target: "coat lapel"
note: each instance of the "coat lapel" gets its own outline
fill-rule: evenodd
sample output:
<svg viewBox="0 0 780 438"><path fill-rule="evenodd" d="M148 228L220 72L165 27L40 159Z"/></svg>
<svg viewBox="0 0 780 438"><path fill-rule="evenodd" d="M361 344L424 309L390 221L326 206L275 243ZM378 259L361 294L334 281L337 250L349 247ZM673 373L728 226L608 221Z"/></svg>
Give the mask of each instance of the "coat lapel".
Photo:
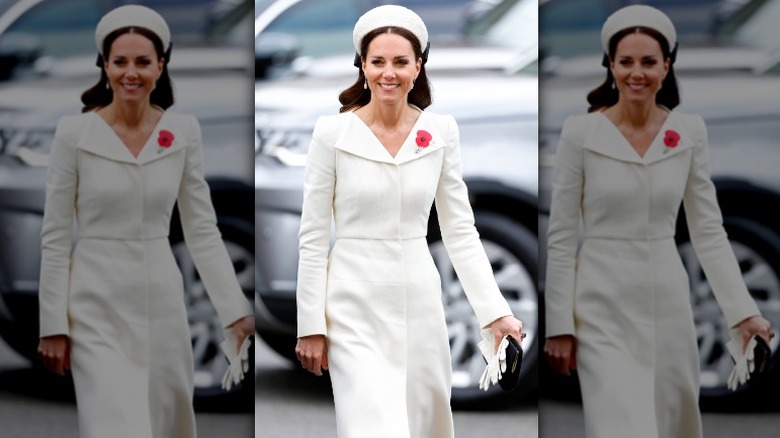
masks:
<svg viewBox="0 0 780 438"><path fill-rule="evenodd" d="M155 129L144 147L137 158L138 163L141 165L160 159L173 154L180 150L184 149L187 145L183 131L177 130L175 126L171 124L171 118L166 117L166 113L164 113L162 118ZM161 146L161 131L167 131L167 135L172 135L172 141L168 147Z"/></svg>
<svg viewBox="0 0 780 438"><path fill-rule="evenodd" d="M596 128L584 142L583 148L619 160L632 163L647 165L675 156L693 145L692 139L686 137L684 131L680 128L678 119L672 111L668 116L666 120L643 157L639 156L619 130L604 114L597 114ZM667 131L678 133L680 137L675 146L666 146L665 139Z"/></svg>
<svg viewBox="0 0 780 438"><path fill-rule="evenodd" d="M184 139L176 139L176 130L169 126L169 120L164 113L138 157L134 157L113 130L98 114L93 112L92 117L85 130L85 135L82 141L78 142L77 147L82 150L114 161L140 165L159 159L185 147ZM174 139L170 147L162 148L158 143L159 134L162 129L174 133Z"/></svg>
<svg viewBox="0 0 780 438"><path fill-rule="evenodd" d="M354 114L349 114L344 130L334 144L334 148L369 160L396 165L400 165L407 162L424 157L432 152L445 146L444 137L440 135L438 130L428 120L423 111L394 158L384 147L368 126ZM417 145L417 134L419 130L424 130L431 134L431 141L427 147L421 148Z"/></svg>
<svg viewBox="0 0 780 438"><path fill-rule="evenodd" d="M432 118L428 118L426 114L422 113L417 123L410 134L396 158L398 165L403 164L426 156L437 150L447 146L446 137L441 133L438 124L434 123ZM418 132L425 131L426 135L431 135L427 146L421 147L418 143Z"/></svg>
<svg viewBox="0 0 780 438"><path fill-rule="evenodd" d="M598 113L593 115L596 117L596 129L593 130L583 144L583 148L594 152L603 155L622 161L641 164L643 160L630 145L625 138L609 119L603 113Z"/></svg>
<svg viewBox="0 0 780 438"><path fill-rule="evenodd" d="M680 120L674 113L670 113L664 126L645 156L645 163L648 165L664 160L679 154L694 146L693 138L689 136L681 125ZM674 141L675 134L678 136L678 141ZM668 140L665 137L670 136Z"/></svg>

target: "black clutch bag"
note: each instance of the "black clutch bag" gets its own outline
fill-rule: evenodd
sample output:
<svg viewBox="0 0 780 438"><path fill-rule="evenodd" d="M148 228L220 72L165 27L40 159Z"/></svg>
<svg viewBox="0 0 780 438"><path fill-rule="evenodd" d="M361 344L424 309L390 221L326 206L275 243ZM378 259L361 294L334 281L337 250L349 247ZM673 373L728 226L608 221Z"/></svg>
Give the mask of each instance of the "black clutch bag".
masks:
<svg viewBox="0 0 780 438"><path fill-rule="evenodd" d="M764 339L759 336L754 336L756 343L753 353L754 355L754 368L752 372L750 372L750 379L751 381L761 375L767 370L769 361L771 356L771 349Z"/></svg>
<svg viewBox="0 0 780 438"><path fill-rule="evenodd" d="M502 376L498 383L504 392L511 392L515 390L519 387L520 379L520 372L522 364L523 354L523 350L519 342L515 340L512 336L507 336L508 344L506 348L506 371L502 373Z"/></svg>

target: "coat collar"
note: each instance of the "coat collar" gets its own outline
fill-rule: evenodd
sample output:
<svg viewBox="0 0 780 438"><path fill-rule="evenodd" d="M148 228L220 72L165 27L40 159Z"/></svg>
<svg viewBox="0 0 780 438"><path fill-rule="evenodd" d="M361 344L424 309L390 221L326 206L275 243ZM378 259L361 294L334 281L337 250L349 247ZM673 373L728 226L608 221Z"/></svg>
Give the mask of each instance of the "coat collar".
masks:
<svg viewBox="0 0 780 438"><path fill-rule="evenodd" d="M653 140L644 157L640 157L616 126L602 113L594 114L596 127L584 143L583 147L594 152L619 160L639 164L647 165L670 158L686 150L694 145L693 139L686 135L686 131L675 113L670 112L656 136ZM672 147L666 145L665 138L667 131L672 131L679 134L679 141Z"/></svg>
<svg viewBox="0 0 780 438"><path fill-rule="evenodd" d="M184 132L179 132L172 126L166 112L163 113L157 125L139 154L138 157L134 157L109 125L96 112L92 112L90 120L86 125L85 134L77 144L78 148L91 153L111 160L133 164L142 165L160 159L186 147ZM171 132L174 136L171 146L164 148L159 145L158 140L160 132L165 130Z"/></svg>
<svg viewBox="0 0 780 438"><path fill-rule="evenodd" d="M445 138L436 124L422 112L409 133L395 157L390 154L371 130L358 116L353 113L345 114L346 120L345 128L334 144L334 148L369 160L391 164L398 165L421 158L437 150L446 146ZM426 131L432 136L428 147L421 148L417 144L417 133L422 130Z"/></svg>

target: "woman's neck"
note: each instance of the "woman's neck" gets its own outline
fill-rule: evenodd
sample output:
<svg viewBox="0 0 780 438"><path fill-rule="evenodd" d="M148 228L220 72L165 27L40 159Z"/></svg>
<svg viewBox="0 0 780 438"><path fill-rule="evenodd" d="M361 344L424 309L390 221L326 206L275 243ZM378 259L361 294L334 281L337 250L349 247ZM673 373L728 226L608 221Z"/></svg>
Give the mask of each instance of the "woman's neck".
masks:
<svg viewBox="0 0 780 438"><path fill-rule="evenodd" d="M613 120L620 122L620 124L636 127L644 127L655 117L667 112L654 102L649 102L645 104L631 104L619 99L619 101L607 111L612 112Z"/></svg>
<svg viewBox="0 0 780 438"><path fill-rule="evenodd" d="M384 127L392 127L397 126L403 122L404 118L410 114L411 107L406 102L396 105L379 104L371 100L363 109L363 115L374 124L380 125Z"/></svg>
<svg viewBox="0 0 780 438"><path fill-rule="evenodd" d="M129 128L135 128L141 126L148 120L150 115L158 110L157 108L148 103L137 105L126 105L120 104L115 101L104 108L103 113L104 117L113 124L120 124Z"/></svg>

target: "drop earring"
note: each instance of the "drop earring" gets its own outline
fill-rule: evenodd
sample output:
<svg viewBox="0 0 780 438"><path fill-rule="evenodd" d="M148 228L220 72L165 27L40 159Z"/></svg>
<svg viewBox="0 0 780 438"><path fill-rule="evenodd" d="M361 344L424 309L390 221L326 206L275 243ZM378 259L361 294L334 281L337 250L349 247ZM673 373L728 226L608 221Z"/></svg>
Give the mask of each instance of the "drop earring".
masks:
<svg viewBox="0 0 780 438"><path fill-rule="evenodd" d="M611 86L611 87L613 90L616 89L616 85L614 80L613 79Z"/></svg>
<svg viewBox="0 0 780 438"><path fill-rule="evenodd" d="M110 84L107 80L105 86L106 90L110 90L111 88L110 89Z"/></svg>
<svg viewBox="0 0 780 438"><path fill-rule="evenodd" d="M363 90L364 88L364 90L368 88L367 84L367 80L364 80Z"/></svg>

